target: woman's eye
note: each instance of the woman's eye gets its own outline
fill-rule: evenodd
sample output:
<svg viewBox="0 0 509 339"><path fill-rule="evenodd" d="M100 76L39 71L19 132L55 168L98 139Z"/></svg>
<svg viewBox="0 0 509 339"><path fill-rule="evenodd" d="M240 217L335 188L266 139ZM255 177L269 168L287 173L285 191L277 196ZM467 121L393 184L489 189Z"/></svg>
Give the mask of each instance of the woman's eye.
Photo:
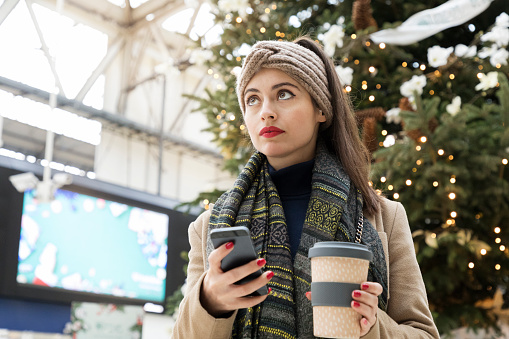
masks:
<svg viewBox="0 0 509 339"><path fill-rule="evenodd" d="M247 105L251 106L257 103L258 99L257 97L253 96L249 97L246 101Z"/></svg>
<svg viewBox="0 0 509 339"><path fill-rule="evenodd" d="M294 96L291 92L287 91L280 91L278 94L278 99L282 100L286 100L292 98Z"/></svg>

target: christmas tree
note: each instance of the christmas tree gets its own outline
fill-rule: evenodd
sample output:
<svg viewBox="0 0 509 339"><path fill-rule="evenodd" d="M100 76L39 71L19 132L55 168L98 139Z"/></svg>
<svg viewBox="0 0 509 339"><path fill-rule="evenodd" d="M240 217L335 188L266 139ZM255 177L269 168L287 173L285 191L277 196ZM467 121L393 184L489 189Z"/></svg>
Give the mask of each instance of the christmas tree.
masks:
<svg viewBox="0 0 509 339"><path fill-rule="evenodd" d="M258 40L292 40L305 33L321 42L326 52L335 60L337 72L352 100L364 141L373 155L373 185L381 194L404 204L414 237L417 256L428 292L430 307L441 334L459 327L486 328L495 326L498 317L508 306L509 249L509 176L507 166L509 155L509 97L508 72L509 16L504 13L505 0L478 0L475 6L462 1L461 13L447 12L445 1L392 0L372 3L368 0L304 0L298 1L218 0L215 11L216 21L224 27L220 42L212 47L199 40L191 56L209 53L206 63L209 75L221 82L201 96L188 96L200 103L197 111L206 116L215 139L225 159L225 169L237 174L252 153L235 92L236 75L249 48ZM442 27L424 26L415 31L404 28L413 15L422 15L426 9L434 9L434 22L468 18ZM222 192L203 192L197 200L207 208Z"/></svg>

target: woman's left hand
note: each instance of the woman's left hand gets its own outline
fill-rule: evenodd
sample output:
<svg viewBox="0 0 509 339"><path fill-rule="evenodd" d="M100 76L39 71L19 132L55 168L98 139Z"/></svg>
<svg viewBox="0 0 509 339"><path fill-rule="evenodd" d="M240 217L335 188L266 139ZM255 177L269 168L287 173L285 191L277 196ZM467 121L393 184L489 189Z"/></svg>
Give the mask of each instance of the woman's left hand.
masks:
<svg viewBox="0 0 509 339"><path fill-rule="evenodd" d="M383 292L383 288L379 283L371 282L365 282L361 284L361 290L356 290L352 292L353 301L351 303L352 308L362 316L360 323L361 328L360 332L360 336L363 336L367 334L375 323L377 318L378 302L378 296Z"/></svg>
<svg viewBox="0 0 509 339"><path fill-rule="evenodd" d="M360 323L360 335L361 337L367 334L376 322L378 306L378 296L382 293L383 289L379 283L371 282L365 282L361 284L361 290L356 290L352 292L353 301L351 303L351 307L362 316ZM307 292L306 295L309 300L311 300L311 292Z"/></svg>

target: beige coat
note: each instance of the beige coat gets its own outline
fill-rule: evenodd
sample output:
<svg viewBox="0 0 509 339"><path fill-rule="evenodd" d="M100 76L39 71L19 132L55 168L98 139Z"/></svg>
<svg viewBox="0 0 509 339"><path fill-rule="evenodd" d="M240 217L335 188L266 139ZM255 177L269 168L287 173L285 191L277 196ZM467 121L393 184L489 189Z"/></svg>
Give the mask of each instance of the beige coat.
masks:
<svg viewBox="0 0 509 339"><path fill-rule="evenodd" d="M383 199L381 211L373 216L368 218L378 232L382 241L388 266L389 282L389 296L387 313L378 308L377 321L370 331L362 339L439 338L439 334L433 321L428 305L426 292L419 267L416 258L411 234L405 210L400 203ZM236 312L230 317L223 319L213 318L202 306L200 302L200 289L205 275L207 234L210 212L204 212L188 227L190 246L186 296L180 305L178 318L173 330L173 339L215 339L230 338L232 328Z"/></svg>

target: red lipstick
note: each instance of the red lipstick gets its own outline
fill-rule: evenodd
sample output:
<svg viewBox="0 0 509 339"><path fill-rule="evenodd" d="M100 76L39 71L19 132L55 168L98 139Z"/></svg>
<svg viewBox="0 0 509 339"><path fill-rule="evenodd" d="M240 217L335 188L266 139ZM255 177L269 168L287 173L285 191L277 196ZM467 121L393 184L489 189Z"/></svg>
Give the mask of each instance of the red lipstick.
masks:
<svg viewBox="0 0 509 339"><path fill-rule="evenodd" d="M263 137L270 138L274 137L285 132L285 131L273 126L268 126L270 127L265 127L260 130L259 135Z"/></svg>

